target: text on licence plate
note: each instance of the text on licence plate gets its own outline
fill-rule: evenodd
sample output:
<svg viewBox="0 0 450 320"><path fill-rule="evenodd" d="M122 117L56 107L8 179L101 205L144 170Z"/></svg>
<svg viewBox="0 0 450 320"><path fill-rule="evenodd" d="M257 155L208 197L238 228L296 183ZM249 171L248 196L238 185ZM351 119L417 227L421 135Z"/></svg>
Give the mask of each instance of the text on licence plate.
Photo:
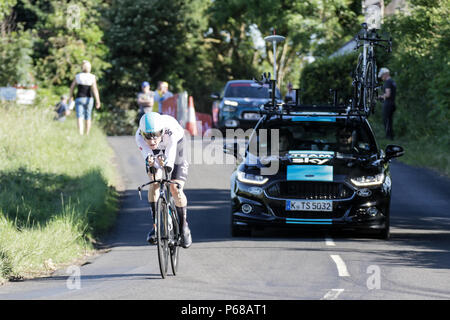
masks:
<svg viewBox="0 0 450 320"><path fill-rule="evenodd" d="M260 114L256 113L244 113L243 118L247 120L259 120L260 116Z"/></svg>
<svg viewBox="0 0 450 320"><path fill-rule="evenodd" d="M318 200L287 200L286 203L286 210L289 211L323 211L332 212L333 210L332 201Z"/></svg>

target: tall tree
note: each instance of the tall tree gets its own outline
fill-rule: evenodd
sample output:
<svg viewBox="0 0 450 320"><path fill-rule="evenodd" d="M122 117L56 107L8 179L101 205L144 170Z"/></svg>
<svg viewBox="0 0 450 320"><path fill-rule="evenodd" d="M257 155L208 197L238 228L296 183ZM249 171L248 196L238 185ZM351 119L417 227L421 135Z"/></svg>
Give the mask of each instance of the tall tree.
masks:
<svg viewBox="0 0 450 320"><path fill-rule="evenodd" d="M110 88L115 90L120 89L121 97L115 97L119 99L128 97L128 101L135 96L135 92L139 89L139 84L144 80L151 81L153 89L159 80L169 80L172 90L180 90L187 87L192 87L193 82L201 86L199 79L202 75L194 71L202 66L199 61L204 51L201 47L201 33L208 28L203 14L208 0L174 0L170 1L158 0L113 0L107 15L109 22L106 32L107 44L110 50L110 57L111 67L108 71L110 82ZM130 102L124 102L123 107L128 108Z"/></svg>
<svg viewBox="0 0 450 320"><path fill-rule="evenodd" d="M69 85L74 76L80 69L81 62L85 59L90 60L96 75L101 77L103 70L109 65L104 59L108 49L102 42L103 32L101 28L101 9L104 5L102 0L88 0L73 2L65 0L44 0L40 1L26 0L18 0L14 10L16 14L16 21L24 25L25 30L34 30L34 52L33 56L37 75L43 86L65 86Z"/></svg>

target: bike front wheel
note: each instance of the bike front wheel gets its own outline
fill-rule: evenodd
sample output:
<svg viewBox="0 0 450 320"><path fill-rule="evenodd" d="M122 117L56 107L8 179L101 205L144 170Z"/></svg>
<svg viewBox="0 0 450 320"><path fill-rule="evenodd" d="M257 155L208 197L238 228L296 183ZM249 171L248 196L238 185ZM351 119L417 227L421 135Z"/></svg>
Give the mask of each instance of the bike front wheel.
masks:
<svg viewBox="0 0 450 320"><path fill-rule="evenodd" d="M178 271L180 245L179 247L180 230L179 223L174 205L170 207L172 220L171 237L170 256L171 264L171 268L174 275L176 275Z"/></svg>
<svg viewBox="0 0 450 320"><path fill-rule="evenodd" d="M168 207L164 200L161 198L158 200L156 209L157 213L157 219L156 223L157 233L157 246L159 265L162 278L165 278L167 274L169 258L169 234Z"/></svg>

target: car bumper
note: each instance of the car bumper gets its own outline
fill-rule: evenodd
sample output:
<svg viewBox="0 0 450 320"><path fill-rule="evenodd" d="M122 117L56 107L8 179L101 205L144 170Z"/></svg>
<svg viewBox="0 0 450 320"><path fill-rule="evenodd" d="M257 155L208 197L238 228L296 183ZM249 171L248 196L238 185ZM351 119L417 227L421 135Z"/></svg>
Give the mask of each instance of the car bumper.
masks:
<svg viewBox="0 0 450 320"><path fill-rule="evenodd" d="M259 120L246 120L233 117L234 118L221 119L223 120L219 121L218 128L223 129L253 129L256 125Z"/></svg>
<svg viewBox="0 0 450 320"><path fill-rule="evenodd" d="M239 128L244 129L249 129L254 128L259 120L259 118L255 118L251 119L246 118L246 115L251 114L252 116L259 115L259 110L252 108L240 108L234 112L222 112L219 117L218 127L222 129L235 129Z"/></svg>
<svg viewBox="0 0 450 320"><path fill-rule="evenodd" d="M249 228L261 228L272 227L318 229L331 229L371 231L380 231L385 229L389 224L390 194L380 189L374 190L372 197L361 197L357 195L356 190L351 197L346 199L332 200L333 212L303 211L289 211L285 209L286 205L286 201L292 199L275 199L268 197L265 192L258 196L251 195L245 191L249 186L242 183L238 183L240 187L238 192L232 198L232 223L234 228L246 229ZM252 206L253 210L249 213L244 213L242 207L245 203Z"/></svg>

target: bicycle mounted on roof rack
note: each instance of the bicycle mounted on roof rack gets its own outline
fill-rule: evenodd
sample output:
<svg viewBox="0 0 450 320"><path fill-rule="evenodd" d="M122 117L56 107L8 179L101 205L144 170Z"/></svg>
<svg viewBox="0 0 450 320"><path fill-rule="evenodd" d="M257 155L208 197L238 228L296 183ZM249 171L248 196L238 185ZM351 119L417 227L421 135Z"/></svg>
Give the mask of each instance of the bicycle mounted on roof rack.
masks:
<svg viewBox="0 0 450 320"><path fill-rule="evenodd" d="M392 44L392 38L382 40L375 29L368 30L367 23L362 23L363 28L355 38L357 44L355 50L362 46L365 48L358 58L358 64L353 79L352 86L354 87L353 94L353 98L346 104L338 104L337 90L329 89L333 96L334 103L331 105L323 104L304 104L300 103L300 89L295 89L296 94L296 98L294 102L277 104L275 95L276 79L271 79L271 74L263 73L261 80L252 79L261 86L269 85L269 91L271 95L271 100L265 104L261 106L259 111L262 116L262 121L266 121L273 115L277 115L281 117L284 115L290 115L296 112L309 112L308 116L319 116L325 113L330 116L347 116L347 119L354 117L366 118L374 111L375 95L378 85L376 78L376 64L374 50L374 46L380 46L390 52ZM266 37L266 41L271 41L274 49L274 73L276 70L275 64L276 58L276 43L284 40L284 37L275 35ZM380 44L387 41L387 45Z"/></svg>
<svg viewBox="0 0 450 320"><path fill-rule="evenodd" d="M358 57L357 64L353 77L352 85L353 87L353 107L362 110L368 117L370 113L374 113L374 109L376 100L377 92L380 87L377 80L377 68L374 48L377 46L385 49L390 54L392 47L392 38L386 39L382 39L378 33L376 28L369 28L367 23L361 23L362 28L355 37L354 39L356 43L354 50L357 50L362 47L364 48Z"/></svg>
<svg viewBox="0 0 450 320"><path fill-rule="evenodd" d="M271 74L262 73L262 80L253 80L260 85L270 85L271 100L265 104L260 106L259 112L262 116L262 121L266 121L275 115L276 116L283 117L283 115L294 115L300 113L308 113L308 116L323 116L323 114L327 112L327 116L347 116L347 118L354 117L359 117L362 119L368 117L365 113L358 109L352 108L351 100L347 105L337 103L337 98L335 93L334 105L322 104L301 104L300 101L299 90L296 88L296 101L291 103L276 103L275 94L276 80L271 79Z"/></svg>

